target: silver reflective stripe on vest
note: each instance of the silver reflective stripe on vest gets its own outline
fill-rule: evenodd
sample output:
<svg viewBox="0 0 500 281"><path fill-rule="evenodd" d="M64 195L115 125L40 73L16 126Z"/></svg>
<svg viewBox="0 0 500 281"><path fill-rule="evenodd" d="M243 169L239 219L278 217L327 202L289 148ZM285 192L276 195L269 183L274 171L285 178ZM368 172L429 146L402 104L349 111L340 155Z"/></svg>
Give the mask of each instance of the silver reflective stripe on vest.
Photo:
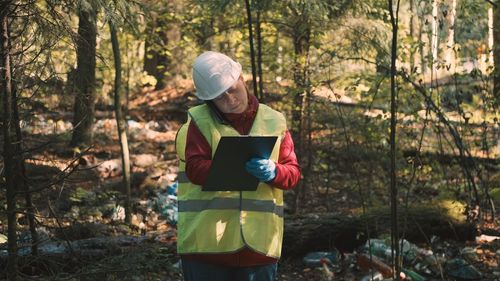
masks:
<svg viewBox="0 0 500 281"><path fill-rule="evenodd" d="M277 206L273 201L269 200L261 200L243 199L242 202L242 210L249 211L266 212L273 213L279 216L279 217L283 217L284 210L283 206Z"/></svg>
<svg viewBox="0 0 500 281"><path fill-rule="evenodd" d="M178 201L178 208L179 212L200 212L204 210L223 210L227 209L240 210L240 198L215 198L211 200L185 200ZM243 199L241 202L241 211L249 211L264 212L273 213L280 217L283 217L284 210L283 206L277 206L273 201L269 200L259 200Z"/></svg>
<svg viewBox="0 0 500 281"><path fill-rule="evenodd" d="M177 179L178 183L189 183L189 180L186 174L186 172L179 172L178 175Z"/></svg>

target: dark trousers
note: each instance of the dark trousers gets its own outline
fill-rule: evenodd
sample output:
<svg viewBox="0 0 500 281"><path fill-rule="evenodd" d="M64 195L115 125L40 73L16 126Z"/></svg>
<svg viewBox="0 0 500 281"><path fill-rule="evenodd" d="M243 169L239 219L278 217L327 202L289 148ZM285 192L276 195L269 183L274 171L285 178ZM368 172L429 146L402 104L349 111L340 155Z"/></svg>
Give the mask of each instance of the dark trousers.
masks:
<svg viewBox="0 0 500 281"><path fill-rule="evenodd" d="M275 281L277 274L277 264L272 264L260 266L242 267L231 267L223 266L202 262L183 259L182 262L182 268L185 281Z"/></svg>

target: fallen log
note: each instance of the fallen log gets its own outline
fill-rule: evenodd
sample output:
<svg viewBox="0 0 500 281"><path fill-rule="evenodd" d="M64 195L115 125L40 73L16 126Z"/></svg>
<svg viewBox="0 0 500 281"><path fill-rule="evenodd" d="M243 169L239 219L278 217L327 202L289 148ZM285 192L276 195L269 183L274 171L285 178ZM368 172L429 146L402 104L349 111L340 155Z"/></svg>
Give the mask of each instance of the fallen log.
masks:
<svg viewBox="0 0 500 281"><path fill-rule="evenodd" d="M310 214L294 217L285 217L285 229L283 245L283 257L290 257L304 256L307 252L316 251L327 251L335 248L342 252L351 252L365 243L368 237L375 237L386 234L390 234L390 210L386 208L370 209L364 215L350 216L335 214ZM415 243L427 243L433 235L445 239L450 239L462 241L474 239L477 231L475 225L466 221L464 216L458 211L456 203L448 206L438 205L416 206L406 210L399 208L399 236Z"/></svg>
<svg viewBox="0 0 500 281"><path fill-rule="evenodd" d="M144 236L139 237L122 235L124 236L110 237L96 237L73 241L52 241L43 243L38 246L39 255L47 257L50 256L60 256L63 258L68 258L73 255L76 257L83 257L87 256L93 258L98 258L102 255L112 254L118 252L122 252L127 248L137 246L152 239ZM18 247L18 256L22 257L31 255L31 245ZM0 251L0 260L7 259L8 255L6 251Z"/></svg>
<svg viewBox="0 0 500 281"><path fill-rule="evenodd" d="M161 235L136 236L125 235L113 237L114 236L96 237L72 241L47 241L38 246L38 256L35 257L31 255L31 245L21 246L18 250L18 264L21 271L31 275L35 272L51 272L64 270L73 271L78 268L83 264L100 260L107 257L129 254L147 247L156 247L153 245L160 245L169 252L175 253L175 239L165 239L169 237L168 232L163 239ZM7 250L0 247L0 267L5 268L8 258ZM174 232L169 235L175 235ZM0 280L2 276L0 273Z"/></svg>

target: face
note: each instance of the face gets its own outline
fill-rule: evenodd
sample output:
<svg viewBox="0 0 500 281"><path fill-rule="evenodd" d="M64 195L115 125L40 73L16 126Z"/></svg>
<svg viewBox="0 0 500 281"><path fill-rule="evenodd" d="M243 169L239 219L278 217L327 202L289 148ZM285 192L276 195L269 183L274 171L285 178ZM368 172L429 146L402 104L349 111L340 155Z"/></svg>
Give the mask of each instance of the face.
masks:
<svg viewBox="0 0 500 281"><path fill-rule="evenodd" d="M243 79L240 75L240 78L225 92L213 100L218 109L225 113L240 113L244 112L247 108L248 104L248 100L247 91Z"/></svg>

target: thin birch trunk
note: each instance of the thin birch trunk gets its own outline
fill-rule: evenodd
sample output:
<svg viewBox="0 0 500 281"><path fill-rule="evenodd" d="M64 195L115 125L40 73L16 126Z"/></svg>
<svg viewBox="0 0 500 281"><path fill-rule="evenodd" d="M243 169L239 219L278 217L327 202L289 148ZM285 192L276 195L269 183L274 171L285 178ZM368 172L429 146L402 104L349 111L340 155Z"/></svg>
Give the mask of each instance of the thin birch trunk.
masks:
<svg viewBox="0 0 500 281"><path fill-rule="evenodd" d="M424 33L425 35L424 26L424 17L420 17L419 20L419 32L418 36L420 44L419 45L419 52L420 60L421 74L424 75L426 74L427 70L425 55L425 50L423 42L424 42Z"/></svg>
<svg viewBox="0 0 500 281"><path fill-rule="evenodd" d="M131 221L131 200L130 165L130 161L128 143L125 120L122 110L121 97L122 92L121 89L121 63L119 43L115 26L114 26L113 22L109 21L113 53L114 58L115 74L114 97L116 121L120 144L123 172L123 185L125 189L126 196L125 201L125 221L129 224Z"/></svg>
<svg viewBox="0 0 500 281"><path fill-rule="evenodd" d="M414 16L415 9L414 5L414 1L412 0L409 1L410 11L410 15L409 30L410 36L412 41L415 40L415 35ZM414 72L415 64L415 52L413 48L410 48L410 72L412 73Z"/></svg>
<svg viewBox="0 0 500 281"><path fill-rule="evenodd" d="M263 100L264 96L263 87L263 81L262 60L262 45L261 24L261 13L260 9L257 9L256 24L257 47L257 64L258 68L259 90L259 100Z"/></svg>
<svg viewBox="0 0 500 281"><path fill-rule="evenodd" d="M491 6L488 10L488 65L488 70L489 68L494 66L494 18L493 9Z"/></svg>
<svg viewBox="0 0 500 281"><path fill-rule="evenodd" d="M434 0L433 2L432 17L432 31L431 40L432 66L432 79L436 77L433 76L436 75L436 70L438 55L438 4L438 0Z"/></svg>
<svg viewBox="0 0 500 281"><path fill-rule="evenodd" d="M446 60L446 64L454 68L456 64L455 63L455 54L454 50L455 40L455 28L456 12L457 0L453 0L451 10L449 16L450 16L449 25L449 30L447 48Z"/></svg>

